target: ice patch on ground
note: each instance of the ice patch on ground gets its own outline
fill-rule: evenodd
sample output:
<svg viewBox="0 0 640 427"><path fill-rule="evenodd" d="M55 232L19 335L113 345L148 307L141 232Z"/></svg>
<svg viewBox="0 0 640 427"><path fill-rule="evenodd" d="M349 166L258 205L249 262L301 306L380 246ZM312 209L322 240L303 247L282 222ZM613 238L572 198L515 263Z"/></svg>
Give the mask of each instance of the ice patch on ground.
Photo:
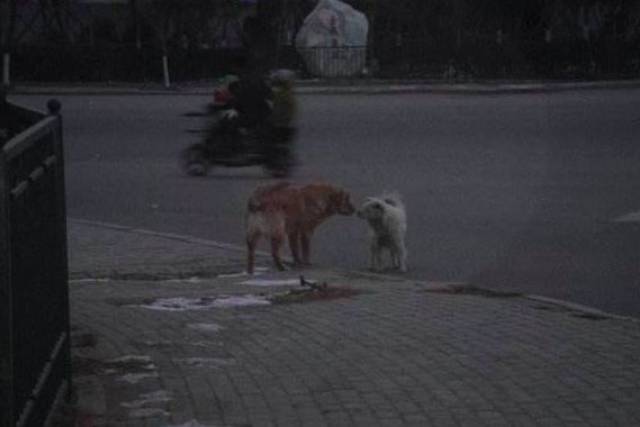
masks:
<svg viewBox="0 0 640 427"><path fill-rule="evenodd" d="M214 348L222 346L224 346L224 343L220 342L199 341L195 342L191 342L187 344L198 347L210 348Z"/></svg>
<svg viewBox="0 0 640 427"><path fill-rule="evenodd" d="M215 308L226 308L265 305L269 305L271 302L262 296L250 295L242 295L238 296L229 296L211 297L191 298L179 297L173 298L159 299L149 304L140 305L139 307L156 310L171 311L203 310Z"/></svg>
<svg viewBox="0 0 640 427"><path fill-rule="evenodd" d="M141 341L140 343L147 346L153 347L168 346L173 345L173 342L170 340L159 340L155 341L151 340L147 340L145 341Z"/></svg>
<svg viewBox="0 0 640 427"><path fill-rule="evenodd" d="M188 328L200 331L207 332L214 332L212 333L218 332L223 329L225 329L223 327L217 324L213 323L198 323L194 324L191 324L187 325Z"/></svg>
<svg viewBox="0 0 640 427"><path fill-rule="evenodd" d="M112 280L108 278L82 278L80 279L71 279L67 282L72 283L102 283L109 282Z"/></svg>
<svg viewBox="0 0 640 427"><path fill-rule="evenodd" d="M166 411L162 409L156 408L139 408L141 409L136 409L129 412L129 416L133 418L145 418L157 416L163 416L168 417L170 414Z"/></svg>
<svg viewBox="0 0 640 427"><path fill-rule="evenodd" d="M206 425L202 424L196 420L190 420L183 424L177 425L168 425L165 427L215 427L211 425Z"/></svg>
<svg viewBox="0 0 640 427"><path fill-rule="evenodd" d="M186 365L191 367L204 368L217 368L231 365L235 364L235 360L233 359L213 358L193 357L191 358L186 358L174 359L175 362Z"/></svg>
<svg viewBox="0 0 640 427"><path fill-rule="evenodd" d="M127 382L131 384L136 384L141 381L145 379L152 378L158 378L159 374L156 372L149 373L134 373L126 374L118 378L118 381Z"/></svg>
<svg viewBox="0 0 640 427"><path fill-rule="evenodd" d="M116 358L107 361L107 363L125 363L134 362L147 363L151 363L152 361L151 357L146 355L127 355Z"/></svg>
<svg viewBox="0 0 640 427"><path fill-rule="evenodd" d="M195 276L188 278L174 279L170 279L162 281L162 282L167 283L192 283L197 284L195 283L200 283L204 280L202 278Z"/></svg>
<svg viewBox="0 0 640 427"><path fill-rule="evenodd" d="M120 405L126 408L133 409L142 408L150 404L164 403L172 400L171 394L164 390L160 390L155 392L142 394L141 393L140 398L142 399L131 402L124 402Z"/></svg>
<svg viewBox="0 0 640 427"><path fill-rule="evenodd" d="M640 212L631 212L633 213L626 214L617 218L614 219L613 222L628 223L635 223L640 222Z"/></svg>
<svg viewBox="0 0 640 427"><path fill-rule="evenodd" d="M250 276L250 275L247 271L243 271L243 272L232 273L222 274L218 275L217 278L232 278ZM264 274L270 270L268 268L260 267L259 267L254 269L254 275L260 275Z"/></svg>
<svg viewBox="0 0 640 427"><path fill-rule="evenodd" d="M271 304L269 300L264 296L248 295L243 295L241 296L232 296L220 298L214 301L214 307L223 308L244 306L261 305L267 305Z"/></svg>
<svg viewBox="0 0 640 427"><path fill-rule="evenodd" d="M283 286L300 285L300 279L282 279L278 280L256 279L252 279L254 280L249 280L239 283L243 285L268 287L273 286Z"/></svg>

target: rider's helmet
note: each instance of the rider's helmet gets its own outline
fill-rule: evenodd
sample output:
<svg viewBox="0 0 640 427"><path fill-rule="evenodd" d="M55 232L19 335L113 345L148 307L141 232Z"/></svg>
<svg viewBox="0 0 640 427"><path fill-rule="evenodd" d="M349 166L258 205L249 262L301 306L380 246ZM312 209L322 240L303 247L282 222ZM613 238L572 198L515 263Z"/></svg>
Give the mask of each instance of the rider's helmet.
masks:
<svg viewBox="0 0 640 427"><path fill-rule="evenodd" d="M270 80L274 86L279 87L277 86L289 87L293 86L295 78L295 72L291 70L287 69L278 69L270 72Z"/></svg>

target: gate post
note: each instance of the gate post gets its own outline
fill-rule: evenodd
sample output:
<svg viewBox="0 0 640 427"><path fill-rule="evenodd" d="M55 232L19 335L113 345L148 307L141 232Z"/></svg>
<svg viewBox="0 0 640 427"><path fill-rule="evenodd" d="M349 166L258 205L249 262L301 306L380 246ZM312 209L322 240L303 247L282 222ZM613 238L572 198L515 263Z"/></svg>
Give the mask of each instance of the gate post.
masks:
<svg viewBox="0 0 640 427"><path fill-rule="evenodd" d="M10 209L9 205L10 201L8 175L8 170L1 140L0 141L0 305L0 427L7 427L15 425L13 385L14 381L13 344L13 297L11 275L10 221L9 220ZM5 99L0 99L1 103Z"/></svg>
<svg viewBox="0 0 640 427"><path fill-rule="evenodd" d="M55 186L57 210L57 237L59 245L57 252L60 257L59 263L60 271L55 272L59 279L59 283L64 284L64 310L67 314L64 326L66 330L65 357L64 364L67 383L66 397L67 401L71 400L73 391L72 382L71 349L70 312L69 296L68 273L67 230L66 202L64 156L62 118L60 114L61 106L60 102L56 99L50 99L47 103L47 108L49 115L57 117L56 127L53 133L54 145L54 153L57 160L55 170Z"/></svg>

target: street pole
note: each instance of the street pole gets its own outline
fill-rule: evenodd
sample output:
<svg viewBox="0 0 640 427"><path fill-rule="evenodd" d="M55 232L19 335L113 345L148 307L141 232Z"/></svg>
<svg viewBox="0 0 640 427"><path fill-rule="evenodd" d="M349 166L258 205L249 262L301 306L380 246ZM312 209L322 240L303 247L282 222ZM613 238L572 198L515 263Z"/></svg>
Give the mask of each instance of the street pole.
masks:
<svg viewBox="0 0 640 427"><path fill-rule="evenodd" d="M6 50L3 54L3 74L2 83L5 87L10 85L10 66L11 56L9 52L7 51Z"/></svg>
<svg viewBox="0 0 640 427"><path fill-rule="evenodd" d="M163 74L163 79L165 88L170 88L170 79L169 72L168 57L166 52L167 51L163 52L162 60Z"/></svg>

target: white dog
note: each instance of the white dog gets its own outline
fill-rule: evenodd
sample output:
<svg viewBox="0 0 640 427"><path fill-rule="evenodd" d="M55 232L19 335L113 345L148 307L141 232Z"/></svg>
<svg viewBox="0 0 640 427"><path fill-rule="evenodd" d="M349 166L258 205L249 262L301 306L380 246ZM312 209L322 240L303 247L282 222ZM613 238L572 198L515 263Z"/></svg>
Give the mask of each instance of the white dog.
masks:
<svg viewBox="0 0 640 427"><path fill-rule="evenodd" d="M393 267L403 272L407 272L405 238L407 225L405 207L398 193L386 193L380 196L367 198L363 204L357 212L358 217L366 220L369 224L371 233L370 250L370 266L372 270L380 270L382 266L382 252L384 248L389 250Z"/></svg>

